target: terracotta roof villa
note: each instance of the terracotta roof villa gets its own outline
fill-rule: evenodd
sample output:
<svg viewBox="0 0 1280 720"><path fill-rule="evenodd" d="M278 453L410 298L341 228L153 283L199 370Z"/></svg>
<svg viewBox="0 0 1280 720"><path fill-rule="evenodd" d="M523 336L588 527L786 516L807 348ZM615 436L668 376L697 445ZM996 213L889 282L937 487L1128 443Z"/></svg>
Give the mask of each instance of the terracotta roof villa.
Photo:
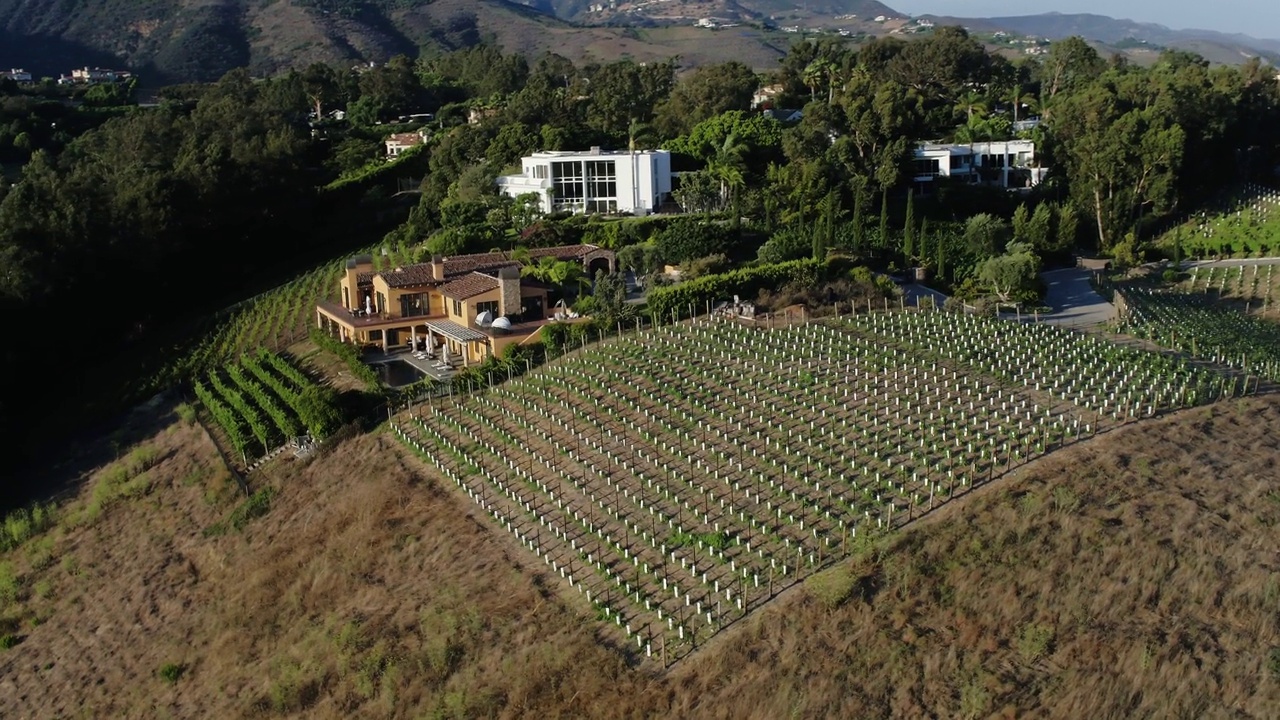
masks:
<svg viewBox="0 0 1280 720"><path fill-rule="evenodd" d="M339 283L339 302L323 301L316 305L317 326L337 339L362 345L378 345L385 351L411 346L417 355L445 355L462 366L480 361L510 344L524 342L549 319L548 286L520 277L521 262L505 251L445 257L437 256L427 262L375 271L372 255L350 257ZM531 249L526 255L535 262L544 257L581 262L588 275L602 269L612 272L617 268L614 252L590 244Z"/></svg>

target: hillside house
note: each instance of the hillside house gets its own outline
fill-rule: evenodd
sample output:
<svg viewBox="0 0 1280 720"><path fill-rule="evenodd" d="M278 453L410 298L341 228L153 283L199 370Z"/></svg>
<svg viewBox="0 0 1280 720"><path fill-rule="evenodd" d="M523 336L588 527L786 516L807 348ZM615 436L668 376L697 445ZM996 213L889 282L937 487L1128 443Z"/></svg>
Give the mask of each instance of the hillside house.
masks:
<svg viewBox="0 0 1280 720"><path fill-rule="evenodd" d="M502 112L503 108L494 106L496 107L473 107L468 110L468 124L473 125L478 125L488 119L498 117Z"/></svg>
<svg viewBox="0 0 1280 720"><path fill-rule="evenodd" d="M33 77L31 73L21 69L14 68L6 72L0 72L0 78L7 79L19 83L29 83L33 82Z"/></svg>
<svg viewBox="0 0 1280 720"><path fill-rule="evenodd" d="M87 67L72 70L70 78L72 83L81 84L89 84L109 82L118 82L127 80L133 75L129 72L102 68L91 68Z"/></svg>
<svg viewBox="0 0 1280 720"><path fill-rule="evenodd" d="M388 161L396 159L404 152L425 142L427 133L423 131L392 134L384 140L386 151L386 157Z"/></svg>
<svg viewBox="0 0 1280 720"><path fill-rule="evenodd" d="M549 321L548 286L521 276L521 263L506 253L496 252L435 258L428 262L375 272L372 255L349 258L339 284L339 302L323 301L316 305L317 327L338 339L360 345L376 345L387 351L427 341L434 347L447 346L451 356L465 366L483 361L486 356L500 353L508 345L522 343ZM592 276L597 270L616 271L616 257L612 251L586 244L532 249L528 258L535 263L545 257L581 262L585 271Z"/></svg>
<svg viewBox="0 0 1280 720"><path fill-rule="evenodd" d="M782 84L771 84L757 89L754 94L752 100L752 109L772 108L777 97L783 93L785 88Z"/></svg>
<svg viewBox="0 0 1280 720"><path fill-rule="evenodd" d="M498 177L497 183L501 192L513 198L530 193L537 194L543 212L568 210L577 213L628 213L644 215L656 210L671 193L673 178L670 153L664 150L630 152L624 151L603 151L597 146L586 152L556 151L539 152L522 159L522 174Z"/></svg>
<svg viewBox="0 0 1280 720"><path fill-rule="evenodd" d="M1028 139L964 144L924 144L915 149L913 179L918 189L925 193L938 177L950 177L962 182L993 185L1008 189L1029 188L1039 184L1047 172L1045 168L1036 167L1034 142Z"/></svg>

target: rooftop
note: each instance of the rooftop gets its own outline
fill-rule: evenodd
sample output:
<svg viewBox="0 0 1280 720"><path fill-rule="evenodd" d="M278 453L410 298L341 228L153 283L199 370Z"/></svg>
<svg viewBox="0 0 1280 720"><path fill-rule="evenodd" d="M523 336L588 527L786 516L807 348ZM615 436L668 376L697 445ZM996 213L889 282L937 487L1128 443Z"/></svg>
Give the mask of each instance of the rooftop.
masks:
<svg viewBox="0 0 1280 720"><path fill-rule="evenodd" d="M587 150L575 151L536 151L530 157L537 159L551 159L569 157L600 156L624 156L632 154L629 150L603 150L599 148L591 148ZM642 156L668 153L667 150L651 150L635 151L635 155Z"/></svg>
<svg viewBox="0 0 1280 720"><path fill-rule="evenodd" d="M499 288L499 282L495 277L478 272L474 272L449 282L439 289L441 294L452 299L463 300Z"/></svg>
<svg viewBox="0 0 1280 720"><path fill-rule="evenodd" d="M517 266L521 262L512 253L502 251L455 256L444 258L444 281L436 280L430 261L377 272L369 271L356 273L357 286L364 287L371 284L375 276L381 276L389 287L400 288L449 284L470 273L490 273L504 267ZM590 244L579 244L531 249L527 251L528 259L535 260L550 256L562 260L579 260L601 248ZM484 282L480 280L472 280L472 284ZM496 288L496 280L490 277L493 282Z"/></svg>
<svg viewBox="0 0 1280 720"><path fill-rule="evenodd" d="M389 144L412 145L422 144L424 140L421 134L417 132L408 132L404 133L396 133L389 136L384 141Z"/></svg>

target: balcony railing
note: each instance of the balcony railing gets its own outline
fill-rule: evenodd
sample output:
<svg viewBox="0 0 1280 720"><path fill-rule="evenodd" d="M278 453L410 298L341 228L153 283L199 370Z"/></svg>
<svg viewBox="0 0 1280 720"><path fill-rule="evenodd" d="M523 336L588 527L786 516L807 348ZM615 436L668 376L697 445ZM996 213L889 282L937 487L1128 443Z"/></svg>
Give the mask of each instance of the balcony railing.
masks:
<svg viewBox="0 0 1280 720"><path fill-rule="evenodd" d="M375 312L367 314L362 310L348 309L337 303L329 301L319 301L316 306L328 315L352 327L375 327L442 318L446 317L446 312L427 313L415 315L399 315L388 312L384 313Z"/></svg>
<svg viewBox="0 0 1280 720"><path fill-rule="evenodd" d="M549 189L551 186L551 179L533 178L520 175L514 176L499 176L496 183L501 187L508 187L532 191L544 189Z"/></svg>

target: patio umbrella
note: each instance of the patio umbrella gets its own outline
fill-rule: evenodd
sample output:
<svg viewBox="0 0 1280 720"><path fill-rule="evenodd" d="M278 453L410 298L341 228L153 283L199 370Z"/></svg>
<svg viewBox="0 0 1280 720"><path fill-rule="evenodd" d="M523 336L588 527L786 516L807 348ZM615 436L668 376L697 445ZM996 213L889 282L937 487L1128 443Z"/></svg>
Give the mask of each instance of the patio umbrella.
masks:
<svg viewBox="0 0 1280 720"><path fill-rule="evenodd" d="M372 301L371 296L366 295L365 300L365 306L366 314L372 314Z"/></svg>

